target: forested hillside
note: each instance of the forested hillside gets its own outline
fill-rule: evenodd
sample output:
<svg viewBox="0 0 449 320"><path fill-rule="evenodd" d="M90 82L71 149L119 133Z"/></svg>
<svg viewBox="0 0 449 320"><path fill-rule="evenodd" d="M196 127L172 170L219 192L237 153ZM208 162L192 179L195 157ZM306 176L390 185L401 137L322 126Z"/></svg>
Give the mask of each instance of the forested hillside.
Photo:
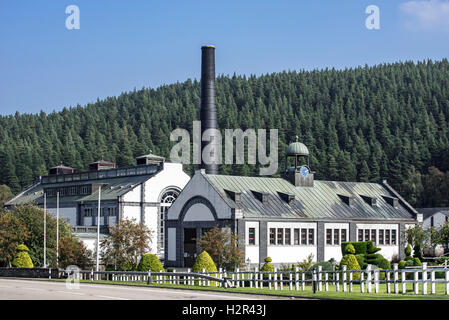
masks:
<svg viewBox="0 0 449 320"><path fill-rule="evenodd" d="M416 206L449 205L449 61L445 59L437 62L428 61L417 63L407 62L349 69L275 73L258 77L222 76L217 77L217 99L220 129L231 128L279 128L279 170L283 170L285 146L298 135L300 140L308 146L311 153L311 166L318 179L357 181L378 181L386 179ZM199 81L187 81L152 89L136 90L90 104L66 109L60 112L32 115L28 114L0 117L0 184L7 184L16 192L33 182L36 176L45 175L50 167L62 163L78 170L87 169L88 164L101 158L118 162L119 166L135 165L134 157L150 152L168 157L172 144L169 140L170 131L178 127L191 131L192 121L199 119L200 90ZM235 174L257 174L257 168L245 165L223 165L220 173ZM193 166L187 166L186 170L191 174Z"/></svg>

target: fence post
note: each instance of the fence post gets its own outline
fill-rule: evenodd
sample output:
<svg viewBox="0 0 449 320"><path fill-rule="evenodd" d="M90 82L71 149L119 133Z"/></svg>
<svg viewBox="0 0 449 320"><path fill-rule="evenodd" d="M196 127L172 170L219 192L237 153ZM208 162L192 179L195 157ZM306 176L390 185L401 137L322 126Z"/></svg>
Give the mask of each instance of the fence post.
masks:
<svg viewBox="0 0 449 320"><path fill-rule="evenodd" d="M339 271L335 271L335 278L336 290L338 293L340 285L339 280L339 275L340 275Z"/></svg>
<svg viewBox="0 0 449 320"><path fill-rule="evenodd" d="M386 285L387 293L391 293L390 278L390 271L385 271L386 279Z"/></svg>
<svg viewBox="0 0 449 320"><path fill-rule="evenodd" d="M313 269L312 274L312 285L313 293L316 293L317 283L317 270L315 269Z"/></svg>
<svg viewBox="0 0 449 320"><path fill-rule="evenodd" d="M353 272L351 271L349 271L349 292L351 292L352 294L353 290Z"/></svg>
<svg viewBox="0 0 449 320"><path fill-rule="evenodd" d="M302 291L305 291L305 271L302 271L301 274L301 281L302 283L301 282L302 287Z"/></svg>
<svg viewBox="0 0 449 320"><path fill-rule="evenodd" d="M277 268L274 268L274 290L277 290L277 284L278 286L277 281Z"/></svg>
<svg viewBox="0 0 449 320"><path fill-rule="evenodd" d="M259 283L258 282L258 267L255 267L254 272L254 280L255 288L258 288Z"/></svg>
<svg viewBox="0 0 449 320"><path fill-rule="evenodd" d="M393 265L394 275L393 273L394 283L394 293L397 294L399 293L398 282L398 265L399 264L395 263Z"/></svg>
<svg viewBox="0 0 449 320"><path fill-rule="evenodd" d="M364 293L365 291L364 273L363 271L360 271L360 285L361 293Z"/></svg>
<svg viewBox="0 0 449 320"><path fill-rule="evenodd" d="M347 272L347 267L348 266L344 265L342 267L343 271L342 269L342 288L343 292L346 292L347 290L347 275L346 270Z"/></svg>
<svg viewBox="0 0 449 320"><path fill-rule="evenodd" d="M433 268L431 271L431 294L435 294L436 293L435 282L435 271Z"/></svg>
<svg viewBox="0 0 449 320"><path fill-rule="evenodd" d="M422 264L422 294L427 294L427 287L428 289L427 280L427 264L428 263L424 262Z"/></svg>
<svg viewBox="0 0 449 320"><path fill-rule="evenodd" d="M445 268L445 291L446 295L449 295L449 269Z"/></svg>
<svg viewBox="0 0 449 320"><path fill-rule="evenodd" d="M251 272L250 271L248 275L249 279L249 283L251 289L253 286L253 273Z"/></svg>
<svg viewBox="0 0 449 320"><path fill-rule="evenodd" d="M417 270L415 270L414 273L414 280L413 284L414 290L414 294L419 294L419 285L418 281L419 279L419 275Z"/></svg>
<svg viewBox="0 0 449 320"><path fill-rule="evenodd" d="M329 286L328 282L329 278L329 275L327 271L325 273L325 290L327 293Z"/></svg>
<svg viewBox="0 0 449 320"><path fill-rule="evenodd" d="M318 266L318 291L322 291L322 266Z"/></svg>
<svg viewBox="0 0 449 320"><path fill-rule="evenodd" d="M240 281L239 281L240 279L239 268L236 268L236 278L237 282L236 287L239 288L240 286Z"/></svg>
<svg viewBox="0 0 449 320"><path fill-rule="evenodd" d="M379 291L379 285L380 271L379 269L375 269L374 272L374 281L375 289L375 293L378 293Z"/></svg>
<svg viewBox="0 0 449 320"><path fill-rule="evenodd" d="M91 274L90 275L91 281L94 281L93 277L94 275L93 269L91 269Z"/></svg>
<svg viewBox="0 0 449 320"><path fill-rule="evenodd" d="M292 273L289 273L289 290L291 290L292 292L293 288L292 277Z"/></svg>
<svg viewBox="0 0 449 320"><path fill-rule="evenodd" d="M281 271L280 276L280 290L283 290L283 274Z"/></svg>
<svg viewBox="0 0 449 320"><path fill-rule="evenodd" d="M366 268L367 275L366 279L367 293L371 293L372 291L372 281L371 266L369 263Z"/></svg>
<svg viewBox="0 0 449 320"><path fill-rule="evenodd" d="M299 268L297 267L295 267L295 290L298 291L299 289L299 272L298 274Z"/></svg>
<svg viewBox="0 0 449 320"><path fill-rule="evenodd" d="M402 294L406 294L406 273L404 269L402 269L401 272L401 280L402 290Z"/></svg>
<svg viewBox="0 0 449 320"><path fill-rule="evenodd" d="M269 280L268 285L269 290L271 290L272 285L271 281L272 277L272 275L270 272L268 275L268 282Z"/></svg>

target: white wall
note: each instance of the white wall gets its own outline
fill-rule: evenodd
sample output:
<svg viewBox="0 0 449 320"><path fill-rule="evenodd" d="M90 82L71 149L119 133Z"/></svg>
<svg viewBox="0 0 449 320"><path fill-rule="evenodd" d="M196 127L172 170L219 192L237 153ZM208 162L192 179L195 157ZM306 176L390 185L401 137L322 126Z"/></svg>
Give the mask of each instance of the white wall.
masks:
<svg viewBox="0 0 449 320"><path fill-rule="evenodd" d="M124 205L123 207L122 218L130 220L135 218L136 222L140 222L141 210L140 206L130 206Z"/></svg>
<svg viewBox="0 0 449 320"><path fill-rule="evenodd" d="M325 223L324 226L324 243L325 247L324 248L324 260L327 261L333 258L338 262L340 261L342 257L341 248L341 231L342 229L346 230L346 241L349 241L349 223ZM340 229L339 234L340 240L338 245L328 245L326 241L326 229ZM334 240L333 237L333 233L332 236L332 241Z"/></svg>
<svg viewBox="0 0 449 320"><path fill-rule="evenodd" d="M272 257L272 263L281 264L279 263L292 264L297 263L302 261L307 258L311 253L315 262L317 258L317 232L316 223L306 223L284 222L267 222L267 256ZM291 237L293 244L294 236L293 229L298 228L314 229L314 245L269 245L269 236L270 228L292 228Z"/></svg>
<svg viewBox="0 0 449 320"><path fill-rule="evenodd" d="M384 229L396 230L396 245L379 245L376 240L376 246L382 249L378 253L384 256L387 260L391 260L394 255L399 255L399 247L400 239L399 228L398 224L356 224L356 240L358 237L358 229L375 229L378 238L378 233L380 229Z"/></svg>
<svg viewBox="0 0 449 320"><path fill-rule="evenodd" d="M245 224L245 263L249 257L251 264L255 263L259 263L259 236L260 238L259 229L259 222L254 222L247 221ZM249 245L249 228L255 228L255 245Z"/></svg>
<svg viewBox="0 0 449 320"><path fill-rule="evenodd" d="M140 184L136 186L131 190L122 196L122 201L127 202L140 202L141 200L141 186Z"/></svg>

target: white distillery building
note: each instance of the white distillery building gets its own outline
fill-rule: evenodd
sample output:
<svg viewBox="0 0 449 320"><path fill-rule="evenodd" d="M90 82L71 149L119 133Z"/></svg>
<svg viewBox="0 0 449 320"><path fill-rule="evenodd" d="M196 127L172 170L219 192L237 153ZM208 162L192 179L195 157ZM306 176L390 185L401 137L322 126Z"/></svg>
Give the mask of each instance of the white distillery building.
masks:
<svg viewBox="0 0 449 320"><path fill-rule="evenodd" d="M221 228L228 226L239 235L241 248L244 250L246 262L255 265L263 264L266 257L272 257L274 265L298 263L312 253L315 261L326 261L332 258L338 261L342 259L341 242L348 241L372 241L381 249L380 253L389 260L395 255L399 257L403 255L404 244L401 240L401 234L406 228L422 222L422 215L410 205L385 181L381 183L370 183L327 181L314 181L314 174L307 164L299 165L302 159L309 156L307 147L298 141L289 145L286 152L287 157L295 160L293 166L289 166L282 178L262 177L232 176L206 173L204 169L197 171L169 210L166 223L166 236L165 266L190 267L199 252L194 239L210 228L217 225Z"/></svg>
<svg viewBox="0 0 449 320"><path fill-rule="evenodd" d="M151 252L157 254L160 258L164 258L165 230L165 216L169 207L175 200L190 178L182 169L182 164L166 162L164 158L151 154L136 158L136 166L125 168L116 168L115 164L101 160L90 164L88 172L75 173L72 168L61 166L51 168L48 176L41 177L35 184L28 188L6 203L5 207L11 207L18 204L33 203L43 208L44 204L44 192L47 199L47 211L56 216L59 207L59 216L64 219L72 226L75 233L86 245L91 251L96 249L98 205L99 191L101 186L100 221L101 239L108 235L108 226L112 226L120 219L134 219L138 222L143 222L152 231ZM59 206L57 204L59 197Z"/></svg>

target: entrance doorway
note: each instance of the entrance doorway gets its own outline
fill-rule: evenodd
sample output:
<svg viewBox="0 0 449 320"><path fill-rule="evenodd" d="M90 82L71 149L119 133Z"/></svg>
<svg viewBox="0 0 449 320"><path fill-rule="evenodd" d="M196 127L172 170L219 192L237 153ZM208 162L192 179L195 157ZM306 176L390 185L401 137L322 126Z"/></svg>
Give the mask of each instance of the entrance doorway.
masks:
<svg viewBox="0 0 449 320"><path fill-rule="evenodd" d="M184 228L184 267L189 268L190 268L194 265L196 258L196 242L195 238L197 237L196 232L196 228Z"/></svg>

